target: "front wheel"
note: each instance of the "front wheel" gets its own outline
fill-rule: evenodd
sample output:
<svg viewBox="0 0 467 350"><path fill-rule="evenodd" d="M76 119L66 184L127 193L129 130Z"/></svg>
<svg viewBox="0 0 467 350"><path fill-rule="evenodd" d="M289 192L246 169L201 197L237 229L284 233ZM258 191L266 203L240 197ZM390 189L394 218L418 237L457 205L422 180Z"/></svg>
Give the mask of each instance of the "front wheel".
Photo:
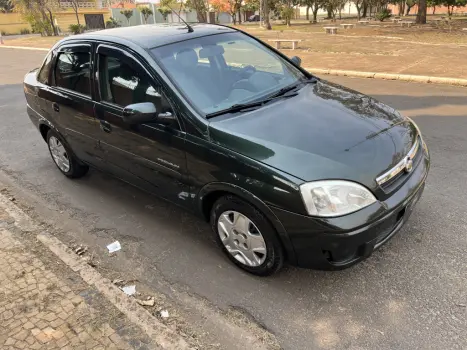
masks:
<svg viewBox="0 0 467 350"><path fill-rule="evenodd" d="M54 162L60 171L66 176L72 178L78 178L84 176L88 171L88 166L80 163L80 162L74 155L69 147L65 142L61 136L54 130L50 129L47 134L47 142L50 153Z"/></svg>
<svg viewBox="0 0 467 350"><path fill-rule="evenodd" d="M258 211L255 207L237 197L230 195L222 197L216 201L212 209L210 218L211 226L215 234L216 240L230 260L243 269L255 275L264 276L270 275L276 272L282 267L284 260L284 253L280 242L274 229L262 213Z"/></svg>

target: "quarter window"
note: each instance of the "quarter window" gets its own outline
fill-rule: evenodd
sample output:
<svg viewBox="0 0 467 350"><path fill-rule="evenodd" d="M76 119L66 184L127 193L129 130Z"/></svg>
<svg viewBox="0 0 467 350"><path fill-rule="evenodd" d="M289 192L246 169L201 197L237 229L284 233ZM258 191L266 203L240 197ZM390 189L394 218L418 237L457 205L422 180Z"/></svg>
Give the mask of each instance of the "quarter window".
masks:
<svg viewBox="0 0 467 350"><path fill-rule="evenodd" d="M90 63L90 52L63 52L59 53L55 70L55 84L57 86L83 94L90 95L90 78L91 74Z"/></svg>
<svg viewBox="0 0 467 350"><path fill-rule="evenodd" d="M135 62L131 64L112 56L100 54L99 57L99 81L101 100L115 104L124 107L128 105L137 103L150 102L154 103L159 113L171 111L170 105L167 100L162 94L160 86L156 85L149 75L142 70L138 69L139 65Z"/></svg>
<svg viewBox="0 0 467 350"><path fill-rule="evenodd" d="M52 52L50 52L46 58L38 74L37 79L40 83L48 85L49 83L49 77L51 69L52 63Z"/></svg>

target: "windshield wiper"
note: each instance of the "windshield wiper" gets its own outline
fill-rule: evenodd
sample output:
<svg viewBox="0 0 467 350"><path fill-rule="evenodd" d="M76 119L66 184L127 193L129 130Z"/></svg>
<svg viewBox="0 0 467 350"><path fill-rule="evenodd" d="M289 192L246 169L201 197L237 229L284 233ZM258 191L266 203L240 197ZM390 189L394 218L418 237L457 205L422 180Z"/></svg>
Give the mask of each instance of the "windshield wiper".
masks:
<svg viewBox="0 0 467 350"><path fill-rule="evenodd" d="M265 103L270 101L270 99L264 99L266 100L262 100L254 102L238 104L235 104L228 108L214 112L205 115L207 119L224 114L229 113L237 112L248 108L260 107L261 106Z"/></svg>
<svg viewBox="0 0 467 350"><path fill-rule="evenodd" d="M291 93L287 93L297 88L300 84L315 83L317 80L314 78L310 78L312 79L301 80L291 85L282 88L278 91L272 95L262 100L239 104L235 104L228 108L207 114L206 117L207 119L224 114L229 113L238 112L249 108L260 107L267 103L280 98L286 98L295 96L299 93L295 91Z"/></svg>

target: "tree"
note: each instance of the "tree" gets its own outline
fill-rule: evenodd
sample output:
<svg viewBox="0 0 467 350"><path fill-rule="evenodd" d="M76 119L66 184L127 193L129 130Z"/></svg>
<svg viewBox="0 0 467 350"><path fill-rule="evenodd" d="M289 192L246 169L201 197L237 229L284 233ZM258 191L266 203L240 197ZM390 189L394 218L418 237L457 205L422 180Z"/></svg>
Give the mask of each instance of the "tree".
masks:
<svg viewBox="0 0 467 350"><path fill-rule="evenodd" d="M153 15L153 11L148 7L143 7L139 9L144 19L145 24L147 24L147 23L149 16Z"/></svg>
<svg viewBox="0 0 467 350"><path fill-rule="evenodd" d="M436 7L441 5L442 3L442 1L440 0L426 0L427 4L427 9L428 7L432 8L432 13L434 16L436 9Z"/></svg>
<svg viewBox="0 0 467 350"><path fill-rule="evenodd" d="M421 24L426 24L427 5L427 0L419 0L418 5L418 10L416 18L416 23Z"/></svg>
<svg viewBox="0 0 467 350"><path fill-rule="evenodd" d="M448 13L449 17L452 17L454 10L455 7L462 7L467 5L467 0L444 0L442 4L448 8Z"/></svg>
<svg viewBox="0 0 467 350"><path fill-rule="evenodd" d="M185 2L185 6L196 11L197 15L198 22L202 23L206 23L207 21L206 14L208 10L208 4L206 0L188 0Z"/></svg>
<svg viewBox="0 0 467 350"><path fill-rule="evenodd" d="M129 27L130 25L130 19L133 15L133 10L131 9L124 9L119 12L127 19L128 25Z"/></svg>
<svg viewBox="0 0 467 350"><path fill-rule="evenodd" d="M0 12L3 13L8 13L12 12L15 6L11 0L0 0Z"/></svg>
<svg viewBox="0 0 467 350"><path fill-rule="evenodd" d="M267 30L271 30L272 28L271 24L270 23L270 4L269 0L262 0L262 14L263 12L262 19L262 26Z"/></svg>
<svg viewBox="0 0 467 350"><path fill-rule="evenodd" d="M313 22L315 23L317 20L317 14L320 8L324 6L326 1L327 0L302 0L299 5L306 6L307 8L306 19L309 20L309 10L311 9L313 16Z"/></svg>
<svg viewBox="0 0 467 350"><path fill-rule="evenodd" d="M58 1L56 0L13 0L13 4L18 12L20 12L25 20L31 25L33 32L40 33L44 36L58 35L58 30L54 23L53 10L59 6Z"/></svg>
<svg viewBox="0 0 467 350"><path fill-rule="evenodd" d="M167 21L167 19L168 15L172 13L172 12L169 8L165 7L159 7L158 10L161 15L162 15L164 20Z"/></svg>
<svg viewBox="0 0 467 350"><path fill-rule="evenodd" d="M210 3L211 10L212 8L216 14L216 21L218 24L219 20L219 13L224 12L228 12L228 5L226 0L211 0Z"/></svg>
<svg viewBox="0 0 467 350"><path fill-rule="evenodd" d="M365 0L353 0L353 3L355 4L357 11L357 15L359 21L361 17L361 12L364 1Z"/></svg>
<svg viewBox="0 0 467 350"><path fill-rule="evenodd" d="M69 0L69 1L74 12L77 20L77 24L80 25L79 17L78 10L79 12L80 3L85 2L82 0Z"/></svg>
<svg viewBox="0 0 467 350"><path fill-rule="evenodd" d="M415 0L406 0L406 15L408 15L409 14L411 9L417 4L417 1Z"/></svg>
<svg viewBox="0 0 467 350"><path fill-rule="evenodd" d="M326 0L328 15L331 14L333 20L335 21L337 13L339 13L339 18L341 18L341 11L347 2L347 0Z"/></svg>

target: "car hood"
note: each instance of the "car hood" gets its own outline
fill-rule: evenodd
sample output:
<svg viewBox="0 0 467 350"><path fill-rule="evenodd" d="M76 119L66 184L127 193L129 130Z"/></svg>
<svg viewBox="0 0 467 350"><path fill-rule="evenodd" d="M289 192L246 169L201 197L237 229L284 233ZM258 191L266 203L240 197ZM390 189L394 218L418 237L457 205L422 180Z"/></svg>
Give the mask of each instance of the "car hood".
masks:
<svg viewBox="0 0 467 350"><path fill-rule="evenodd" d="M367 96L335 84L319 80L316 84L308 84L300 89L297 96L281 99L267 105L262 108L233 116L218 117L210 123L210 134L212 141L239 153L257 160L306 181L325 179L344 179L358 182L372 189L376 187L376 177L399 162L407 154L415 140L416 130L410 121L392 108Z"/></svg>

